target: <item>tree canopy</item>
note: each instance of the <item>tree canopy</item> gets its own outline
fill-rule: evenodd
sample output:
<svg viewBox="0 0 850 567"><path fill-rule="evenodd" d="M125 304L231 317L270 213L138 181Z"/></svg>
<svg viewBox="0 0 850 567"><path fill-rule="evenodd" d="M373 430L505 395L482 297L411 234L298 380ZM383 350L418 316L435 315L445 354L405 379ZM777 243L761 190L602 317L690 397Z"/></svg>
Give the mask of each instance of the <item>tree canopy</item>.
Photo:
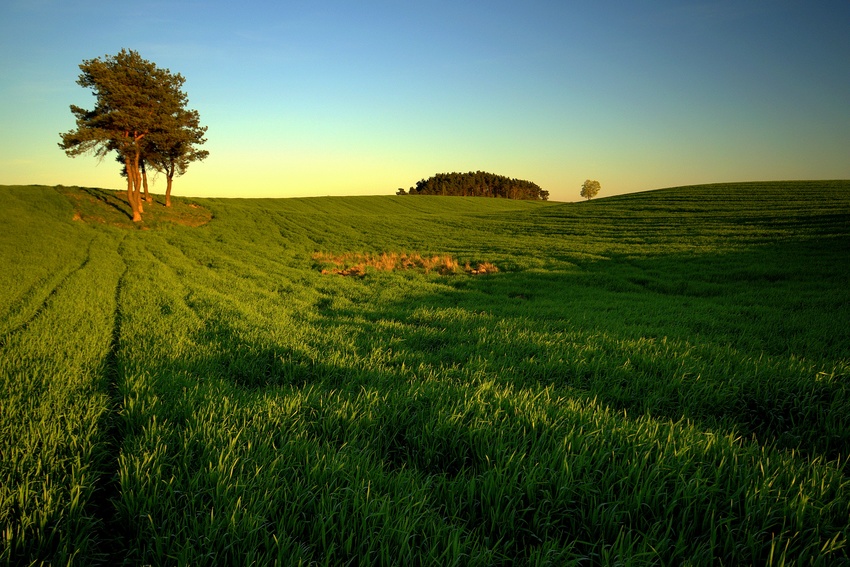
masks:
<svg viewBox="0 0 850 567"><path fill-rule="evenodd" d="M531 200L548 200L549 193L532 182L479 171L464 173L439 173L427 179L421 180L408 190L408 195L436 195L490 197ZM402 188L397 194L405 194Z"/></svg>
<svg viewBox="0 0 850 567"><path fill-rule="evenodd" d="M136 51L123 49L116 55L82 61L78 85L91 90L97 101L91 111L71 104L71 111L76 119L76 128L60 135L61 139L59 145L70 158L90 153L102 159L113 150L117 153L127 175L127 194L134 221L140 221L143 208L140 190L145 163L164 173L168 179L167 200L170 204L171 178L185 172L189 162L206 158L208 152L196 148L206 141L203 136L207 128L201 126L197 111L187 109L188 96L182 90L185 79L142 58Z"/></svg>
<svg viewBox="0 0 850 567"><path fill-rule="evenodd" d="M197 111L181 109L178 113L173 116L171 127L166 130L153 133L150 137L146 146L145 159L158 171L165 174L167 182L166 197L166 206L171 206L171 194L173 178L184 174L192 161L200 161L206 158L210 152L203 150L196 147L206 142L204 135L208 128L200 126L200 118Z"/></svg>

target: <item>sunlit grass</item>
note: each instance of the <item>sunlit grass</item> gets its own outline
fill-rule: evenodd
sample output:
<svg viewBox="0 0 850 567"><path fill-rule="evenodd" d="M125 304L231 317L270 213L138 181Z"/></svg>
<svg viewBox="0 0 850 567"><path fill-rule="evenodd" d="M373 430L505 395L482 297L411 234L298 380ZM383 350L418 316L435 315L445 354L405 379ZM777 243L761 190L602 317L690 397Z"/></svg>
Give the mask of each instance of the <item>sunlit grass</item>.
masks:
<svg viewBox="0 0 850 567"><path fill-rule="evenodd" d="M468 198L384 197L271 200L196 200L213 221L196 228L168 221L144 230L74 220L74 189L0 188L0 220L14 230L0 234L0 254L15 274L4 273L0 302L0 496L0 563L287 565L841 564L848 561L850 390L850 182L807 182L679 188L572 204L514 202ZM481 278L463 270L486 261L500 269ZM358 278L321 273L363 265Z"/></svg>

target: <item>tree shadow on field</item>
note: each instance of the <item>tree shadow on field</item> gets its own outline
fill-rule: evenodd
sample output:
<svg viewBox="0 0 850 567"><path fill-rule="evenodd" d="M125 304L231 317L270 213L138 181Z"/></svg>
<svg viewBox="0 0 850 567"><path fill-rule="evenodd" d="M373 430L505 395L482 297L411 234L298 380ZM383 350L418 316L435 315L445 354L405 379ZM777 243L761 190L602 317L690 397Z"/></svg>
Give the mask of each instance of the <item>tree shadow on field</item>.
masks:
<svg viewBox="0 0 850 567"><path fill-rule="evenodd" d="M92 198L115 210L123 216L131 220L133 217L132 212L127 203L120 200L119 197L120 193L113 191L107 191L90 188L81 188L81 192L82 192L88 195Z"/></svg>
<svg viewBox="0 0 850 567"><path fill-rule="evenodd" d="M850 319L850 286L843 268L850 263L850 238L793 242L724 254L685 254L650 257L613 257L560 271L506 272L482 276L459 275L439 277L440 286L418 289L419 277L405 279L408 296L365 306L362 291L400 284L397 277L368 274L354 286L327 286L315 302L314 331L303 347L251 342L227 321L212 319L196 339L205 354L176 361L163 371L218 377L240 389L262 391L268 388L316 389L355 395L364 388L388 391L400 384L432 379L461 388L487 381L530 391L550 386L566 397L595 400L612 408L665 420L686 419L707 430L758 438L758 442L834 458L850 446L850 396L847 372L850 355L850 331L842 322ZM468 457L451 457L445 470L459 470ZM408 454L392 445L411 443L386 440L386 454ZM357 302L333 297L332 293L362 293Z"/></svg>
<svg viewBox="0 0 850 567"><path fill-rule="evenodd" d="M158 380L156 402L137 404L141 426L126 436L157 435L171 427L174 439L153 439L167 467L158 486L178 494L176 507L158 502L129 520L147 528L163 518L227 516L227 491L257 492L264 501L289 498L293 492L255 490L252 475L268 474L270 488L294 479L307 498L265 507L239 497L236 506L258 517L258 530L272 534L279 509L299 519L288 537L324 550L314 528L319 502L343 506L371 490L377 501L403 505L410 485L426 486L430 496L413 512L413 521L432 517L485 548L505 549L505 556L526 557L531 548L558 543L588 558L611 538L590 520L602 508L622 511L611 524L643 536L659 525L677 525L723 509L743 488L722 483L682 511L679 491L669 491L678 478L622 474L613 489L599 492L598 469L625 470L606 458L621 449L656 458L641 446L666 439L595 435L585 430L587 413L550 406L555 419L533 423L520 410L520 394L538 406L572 397L594 412L597 404L663 420L688 419L702 429L757 438L758 443L834 458L850 445L850 399L846 375L850 332L841 325L850 307L844 267L850 259L850 240L796 242L728 254L616 257L549 272L506 272L482 276L425 276L369 273L362 279L322 281L312 308L298 320L311 329L276 343L273 333L251 332L252 312L209 305L188 305L205 324L188 339L195 349L172 360L152 361L143 374ZM794 512L752 509L732 507L728 522L758 528ZM584 437L607 459L575 458L564 445L565 436ZM644 490L661 495L655 505L631 509L627 496ZM230 549L256 545L256 539L219 538ZM186 432L184 425L196 419L227 424ZM351 532L332 529L326 537L338 547ZM247 465L220 475L213 465L221 461ZM182 546L192 532L186 529L170 536ZM214 387L185 392L205 380ZM518 400L496 396L510 390ZM362 523L384 521L378 513ZM164 419L151 420L151 413L160 411ZM553 395L534 397L546 387ZM555 474L560 466L570 478Z"/></svg>
<svg viewBox="0 0 850 567"><path fill-rule="evenodd" d="M210 320L197 338L207 346L204 356L189 355L150 371L155 375L188 378L187 384L194 380L220 380L251 398L265 393L298 392L303 394L296 419L306 428L307 438L339 448L353 445L380 462L380 467L390 471L414 470L426 475L441 475L450 479L485 465L486 444L476 442L467 422L452 420L453 402L459 395L445 393L457 389L451 384L411 393L411 385L390 368L385 369L328 361L327 351L247 341L235 327L222 320ZM168 418L174 423L185 423L196 407L192 400L175 396ZM349 408L351 413L340 412L340 406ZM169 377L169 388L177 383Z"/></svg>
<svg viewBox="0 0 850 567"><path fill-rule="evenodd" d="M339 546L351 532L340 528L317 539L316 524L329 525L326 505L331 499L344 508L364 492L364 478L375 498L407 504L411 489L439 487L439 494L416 506L418 516L402 518L405 526L414 521L427 528L432 515L479 546L498 548L516 546L524 553L541 545L544 539L570 543L572 518L565 514L550 535L547 527L515 530L505 522L490 523L486 508L474 503L487 500L485 483L470 482L471 477L492 476L492 438L499 435L501 427L516 429L516 424L502 419L495 428L483 430L472 415L457 416L458 401L465 402L471 393L456 385L441 383L426 388L402 379L394 371L327 361L310 350L245 340L245 335L227 321L211 318L196 338L206 343L201 356L191 354L149 369L151 375L160 376L158 403L148 408L162 412L155 435L168 464L158 469L166 494L173 489L182 506L166 506L159 500L145 506L145 514L132 517L128 532L137 533L132 523L161 526L163 518L172 525L193 525L200 518L231 506L233 493L253 490L254 475L272 478L273 485L293 480L293 490L268 490L260 506L249 496L239 497L234 514L247 510L263 519L260 530L302 542L302 549L335 558L333 563L345 563L352 555L326 552L326 545ZM519 475L506 476L499 492L530 499ZM233 524L227 528L227 550L256 545L256 532L241 540ZM188 422L213 419L230 420L222 412L239 414L221 430L207 427L186 432ZM286 401L272 406L273 422L253 415L269 398L297 400L289 414ZM217 385L199 396L180 392L183 382L208 381ZM402 513L381 508L380 512L356 521L379 525ZM279 508L299 517L285 535L275 529L282 523L275 510ZM222 447L221 432L238 444L240 460ZM510 512L532 524L535 508L530 505ZM222 476L210 468L223 457L235 466ZM521 452L529 440L512 434L509 443ZM228 405L209 408L211 395L228 397ZM173 533L175 546L189 545L185 530ZM310 496L294 502L272 501L308 491ZM551 434L547 455L557 452L560 439ZM528 463L513 461L511 470L530 470ZM351 527L351 518L332 522L336 526ZM152 435L141 427L131 435ZM144 424L151 425L151 415L145 414ZM541 493L550 487L536 485ZM381 545L399 545L390 540Z"/></svg>
<svg viewBox="0 0 850 567"><path fill-rule="evenodd" d="M74 220L88 224L107 225L125 229L142 230L155 229L170 225L180 225L194 227L202 226L212 221L212 213L207 209L189 200L177 197L173 198L172 206L166 208L163 195L151 194L152 201L143 203L145 209L142 222L133 222L132 211L126 199L126 191L58 186L57 190L69 200L74 208Z"/></svg>
<svg viewBox="0 0 850 567"><path fill-rule="evenodd" d="M850 283L844 267L850 264L850 238L790 242L731 253L698 255L688 254L641 258L616 257L580 265L578 269L560 272L502 273L481 277L447 276L447 291L374 306L360 329L362 343L374 349L390 349L410 367L426 367L468 379L474 368L497 382L524 388L555 387L633 414L673 420L687 419L707 429L757 438L760 443L836 458L850 443L850 387L846 376L850 354L850 330L842 322L850 319ZM355 306L336 310L324 308L325 325L336 325L364 316Z"/></svg>

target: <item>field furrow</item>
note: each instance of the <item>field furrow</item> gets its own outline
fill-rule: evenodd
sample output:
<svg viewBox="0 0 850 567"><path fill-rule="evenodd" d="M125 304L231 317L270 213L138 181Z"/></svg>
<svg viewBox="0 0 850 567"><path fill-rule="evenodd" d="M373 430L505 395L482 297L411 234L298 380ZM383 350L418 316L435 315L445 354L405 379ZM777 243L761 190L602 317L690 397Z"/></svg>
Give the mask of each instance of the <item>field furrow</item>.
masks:
<svg viewBox="0 0 850 567"><path fill-rule="evenodd" d="M0 191L0 243L3 261L0 279L0 340L32 319L45 302L68 277L86 263L94 233L89 228L71 221L72 211L67 200L54 190L42 187L12 187Z"/></svg>
<svg viewBox="0 0 850 567"><path fill-rule="evenodd" d="M122 235L118 241L117 252L120 262L117 267L120 271L117 280L112 298L113 312L109 346L103 360L102 383L102 390L106 396L107 406L100 420L99 427L101 431L101 456L88 509L96 525L95 540L96 555L103 564L120 564L126 554L121 525L116 518L116 511L121 498L119 480L119 455L123 445L123 432L120 421L124 410L124 401L120 393L121 370L118 357L118 353L122 340L122 318L121 295L128 269L124 256L124 241L126 236Z"/></svg>
<svg viewBox="0 0 850 567"><path fill-rule="evenodd" d="M114 314L114 290L120 275L120 257L109 235L96 235L89 261L80 269L74 272L46 303L40 315L0 347L0 424L3 457L0 468L0 517L4 529L0 560L14 564L44 561L62 562L73 561L75 557L96 557L98 548L97 537L99 519L91 515L90 506L104 468L108 439L102 427L104 417L112 410L103 365L109 354Z"/></svg>
<svg viewBox="0 0 850 567"><path fill-rule="evenodd" d="M57 266L57 270L44 279L34 283L32 287L25 291L21 297L14 301L7 313L4 320L5 326L0 331L0 345L6 344L10 336L22 330L41 314L50 300L75 273L84 269L90 260L91 250L96 235L92 235L90 240L85 246L85 254L79 264L75 266Z"/></svg>

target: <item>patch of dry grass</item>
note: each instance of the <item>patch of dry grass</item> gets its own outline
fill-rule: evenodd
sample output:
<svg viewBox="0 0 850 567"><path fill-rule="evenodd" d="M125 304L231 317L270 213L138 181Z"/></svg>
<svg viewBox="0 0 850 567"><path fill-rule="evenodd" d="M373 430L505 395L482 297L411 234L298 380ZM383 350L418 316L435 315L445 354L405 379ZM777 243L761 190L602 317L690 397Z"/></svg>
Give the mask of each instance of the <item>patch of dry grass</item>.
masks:
<svg viewBox="0 0 850 567"><path fill-rule="evenodd" d="M359 253L352 252L341 254L334 254L323 252L315 252L312 257L316 262L322 274L331 274L364 277L368 267L380 271L391 271L416 269L428 273L435 272L443 275L447 275L464 272L475 275L485 274L498 272L498 268L493 264L488 262L479 263L474 266L468 262L461 266L459 262L450 255L424 255L417 253L410 253L384 252L379 254Z"/></svg>

